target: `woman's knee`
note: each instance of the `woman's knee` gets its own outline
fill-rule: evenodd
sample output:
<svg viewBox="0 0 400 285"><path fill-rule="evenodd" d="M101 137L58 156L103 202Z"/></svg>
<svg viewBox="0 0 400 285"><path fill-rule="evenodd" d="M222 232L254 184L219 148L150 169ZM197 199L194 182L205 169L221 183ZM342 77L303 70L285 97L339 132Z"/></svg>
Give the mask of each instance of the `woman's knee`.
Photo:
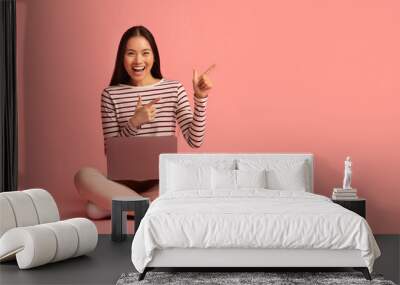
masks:
<svg viewBox="0 0 400 285"><path fill-rule="evenodd" d="M87 187L93 179L104 177L102 173L96 169L91 167L84 167L80 169L77 172L74 177L74 181L75 185L79 192L83 188L87 188Z"/></svg>

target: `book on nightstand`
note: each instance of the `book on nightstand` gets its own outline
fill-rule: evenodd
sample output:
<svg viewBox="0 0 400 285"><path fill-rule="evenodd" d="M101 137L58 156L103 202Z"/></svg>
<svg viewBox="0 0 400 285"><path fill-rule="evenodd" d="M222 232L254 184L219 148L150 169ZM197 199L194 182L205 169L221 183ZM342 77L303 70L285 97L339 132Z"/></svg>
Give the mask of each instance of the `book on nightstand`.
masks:
<svg viewBox="0 0 400 285"><path fill-rule="evenodd" d="M357 193L357 189L354 188L350 189L334 188L333 191L332 195L332 199L339 200L351 200L358 199Z"/></svg>

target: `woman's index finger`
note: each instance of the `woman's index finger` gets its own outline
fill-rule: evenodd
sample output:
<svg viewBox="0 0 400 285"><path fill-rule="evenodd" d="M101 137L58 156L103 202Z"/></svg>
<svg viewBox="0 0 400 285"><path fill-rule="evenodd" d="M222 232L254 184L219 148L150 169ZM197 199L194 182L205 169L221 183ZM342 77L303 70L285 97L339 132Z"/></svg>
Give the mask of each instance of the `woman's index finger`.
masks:
<svg viewBox="0 0 400 285"><path fill-rule="evenodd" d="M212 64L206 71L201 74L204 75L211 71L211 70L215 68L216 64Z"/></svg>

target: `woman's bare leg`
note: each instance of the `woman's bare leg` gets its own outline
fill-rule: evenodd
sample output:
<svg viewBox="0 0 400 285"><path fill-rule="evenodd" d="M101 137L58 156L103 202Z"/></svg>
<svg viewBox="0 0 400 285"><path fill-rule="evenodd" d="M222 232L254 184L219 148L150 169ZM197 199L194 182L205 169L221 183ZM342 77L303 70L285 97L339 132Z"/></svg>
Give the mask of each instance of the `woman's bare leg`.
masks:
<svg viewBox="0 0 400 285"><path fill-rule="evenodd" d="M126 196L141 197L138 193L126 186L113 181L109 179L99 171L93 168L88 167L84 167L77 172L74 178L75 183L76 187L82 198L91 202L96 205L105 210L111 211L112 203L112 198L118 196Z"/></svg>
<svg viewBox="0 0 400 285"><path fill-rule="evenodd" d="M107 210L104 209L89 201L89 202L86 203L86 213L89 218L95 220L109 218L111 217L111 211Z"/></svg>

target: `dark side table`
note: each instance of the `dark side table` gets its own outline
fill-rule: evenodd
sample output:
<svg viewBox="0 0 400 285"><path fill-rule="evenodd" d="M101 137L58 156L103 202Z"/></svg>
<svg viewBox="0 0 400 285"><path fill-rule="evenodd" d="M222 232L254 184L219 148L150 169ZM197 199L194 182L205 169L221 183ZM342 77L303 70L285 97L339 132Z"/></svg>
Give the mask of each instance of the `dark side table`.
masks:
<svg viewBox="0 0 400 285"><path fill-rule="evenodd" d="M366 218L366 199L362 198L356 198L358 199L348 200L332 199L333 202L342 206L343 207L356 213L364 218Z"/></svg>
<svg viewBox="0 0 400 285"><path fill-rule="evenodd" d="M145 214L149 206L149 199L142 197L114 197L112 200L112 213L111 217L112 223L112 241L122 241L126 239L127 231L127 211L134 211L135 213L134 217L135 225L134 233L136 233L141 221Z"/></svg>

